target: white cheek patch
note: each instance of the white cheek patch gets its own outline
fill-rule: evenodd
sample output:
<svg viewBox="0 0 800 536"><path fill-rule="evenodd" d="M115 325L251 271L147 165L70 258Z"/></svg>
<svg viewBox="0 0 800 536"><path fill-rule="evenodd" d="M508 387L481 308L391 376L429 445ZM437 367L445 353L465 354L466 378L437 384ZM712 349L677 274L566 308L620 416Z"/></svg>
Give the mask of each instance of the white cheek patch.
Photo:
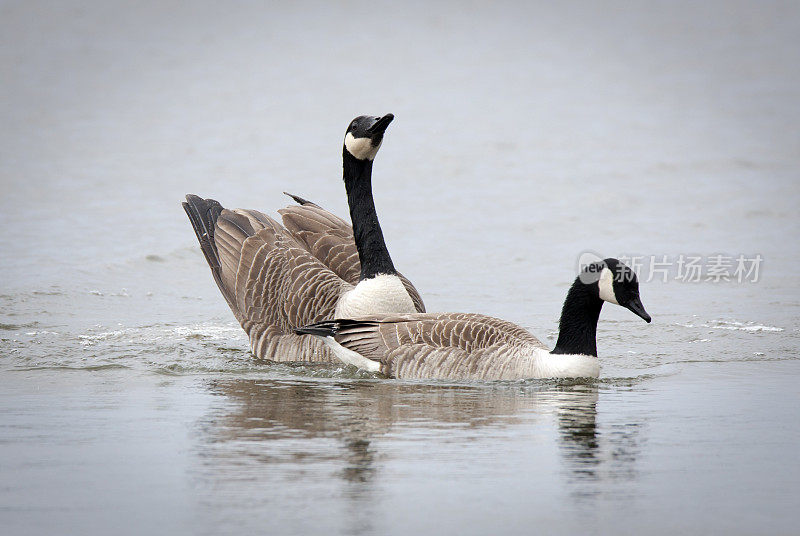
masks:
<svg viewBox="0 0 800 536"><path fill-rule="evenodd" d="M370 138L355 138L349 131L345 137L345 146L348 152L356 158L360 160L373 160L377 153L381 145L373 146Z"/></svg>
<svg viewBox="0 0 800 536"><path fill-rule="evenodd" d="M598 281L599 291L599 297L603 300L615 304L619 304L615 296L613 288L613 273L608 267L604 267L601 273L600 278Z"/></svg>

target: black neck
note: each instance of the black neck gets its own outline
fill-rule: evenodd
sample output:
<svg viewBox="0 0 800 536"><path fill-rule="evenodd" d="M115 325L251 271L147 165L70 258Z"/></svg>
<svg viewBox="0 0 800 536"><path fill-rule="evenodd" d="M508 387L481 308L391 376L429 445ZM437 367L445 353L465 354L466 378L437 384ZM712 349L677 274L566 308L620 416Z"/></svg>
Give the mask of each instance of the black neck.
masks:
<svg viewBox="0 0 800 536"><path fill-rule="evenodd" d="M360 280L368 279L378 274L397 274L385 243L374 205L371 183L372 166L373 162L369 160L358 160L343 148L343 174L348 200L355 241L359 256L361 267Z"/></svg>
<svg viewBox="0 0 800 536"><path fill-rule="evenodd" d="M559 337L552 354L576 354L597 356L596 337L597 325L603 302L599 297L593 294L591 289L577 278L568 292L562 311L559 328Z"/></svg>

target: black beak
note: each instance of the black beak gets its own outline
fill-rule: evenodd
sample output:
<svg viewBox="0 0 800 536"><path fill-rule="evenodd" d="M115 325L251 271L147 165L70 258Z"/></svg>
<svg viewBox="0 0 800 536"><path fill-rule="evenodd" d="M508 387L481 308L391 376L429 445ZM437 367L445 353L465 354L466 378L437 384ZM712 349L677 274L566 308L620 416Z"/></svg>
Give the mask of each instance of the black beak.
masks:
<svg viewBox="0 0 800 536"><path fill-rule="evenodd" d="M627 304L626 303L625 307L644 320L648 323L650 323L651 319L650 315L646 312L643 306L639 297L637 296Z"/></svg>
<svg viewBox="0 0 800 536"><path fill-rule="evenodd" d="M373 136L379 135L382 136L388 126L394 118L393 114L390 113L380 118L371 126L367 130L368 133Z"/></svg>

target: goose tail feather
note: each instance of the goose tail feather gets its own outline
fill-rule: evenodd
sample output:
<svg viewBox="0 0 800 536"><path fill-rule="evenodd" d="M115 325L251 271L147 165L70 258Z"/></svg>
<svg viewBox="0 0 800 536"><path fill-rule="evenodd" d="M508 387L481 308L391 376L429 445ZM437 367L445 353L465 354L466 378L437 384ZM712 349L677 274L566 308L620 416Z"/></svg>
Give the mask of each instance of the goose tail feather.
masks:
<svg viewBox="0 0 800 536"><path fill-rule="evenodd" d="M214 240L214 231L217 220L223 208L218 201L211 199L205 199L193 194L186 194L186 201L182 205L190 221L195 232L205 257L212 269L219 268L219 255Z"/></svg>
<svg viewBox="0 0 800 536"><path fill-rule="evenodd" d="M222 265L218 248L214 238L217 222L224 209L219 202L213 199L205 199L193 194L186 194L186 201L182 204L195 232L202 251L211 269L214 279L227 302L231 307L238 318L239 314L235 305L235 300L233 294L223 280Z"/></svg>

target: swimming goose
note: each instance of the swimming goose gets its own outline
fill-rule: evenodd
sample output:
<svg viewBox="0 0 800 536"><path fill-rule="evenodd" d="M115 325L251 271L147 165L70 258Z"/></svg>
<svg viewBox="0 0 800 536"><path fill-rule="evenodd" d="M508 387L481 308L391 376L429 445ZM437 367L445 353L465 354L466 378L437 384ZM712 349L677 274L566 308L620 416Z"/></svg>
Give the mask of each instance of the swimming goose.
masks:
<svg viewBox="0 0 800 536"><path fill-rule="evenodd" d="M249 338L252 353L258 357L279 361L338 361L321 342L308 338L301 338L293 332L293 328L326 319L372 314L425 312L424 306L414 286L394 268L383 238L372 197L371 182L372 164L393 115L383 117L361 116L352 121L346 132L343 150L343 174L353 227L317 205L297 196L291 196L300 204L280 211L285 227L259 211L243 209L228 210L212 199L204 199L189 193L183 206L191 222L218 287Z"/></svg>
<svg viewBox="0 0 800 536"><path fill-rule="evenodd" d="M322 340L343 362L402 379L505 380L536 378L599 377L596 343L596 331L599 315L604 302L622 305L649 323L651 319L641 303L636 275L631 269L616 259L610 258L587 266L569 289L561 314L559 335L555 348L551 351L525 329L507 321L478 314L444 313L397 315L376 315L353 319L340 319L318 323L298 329L296 333L312 335Z"/></svg>

